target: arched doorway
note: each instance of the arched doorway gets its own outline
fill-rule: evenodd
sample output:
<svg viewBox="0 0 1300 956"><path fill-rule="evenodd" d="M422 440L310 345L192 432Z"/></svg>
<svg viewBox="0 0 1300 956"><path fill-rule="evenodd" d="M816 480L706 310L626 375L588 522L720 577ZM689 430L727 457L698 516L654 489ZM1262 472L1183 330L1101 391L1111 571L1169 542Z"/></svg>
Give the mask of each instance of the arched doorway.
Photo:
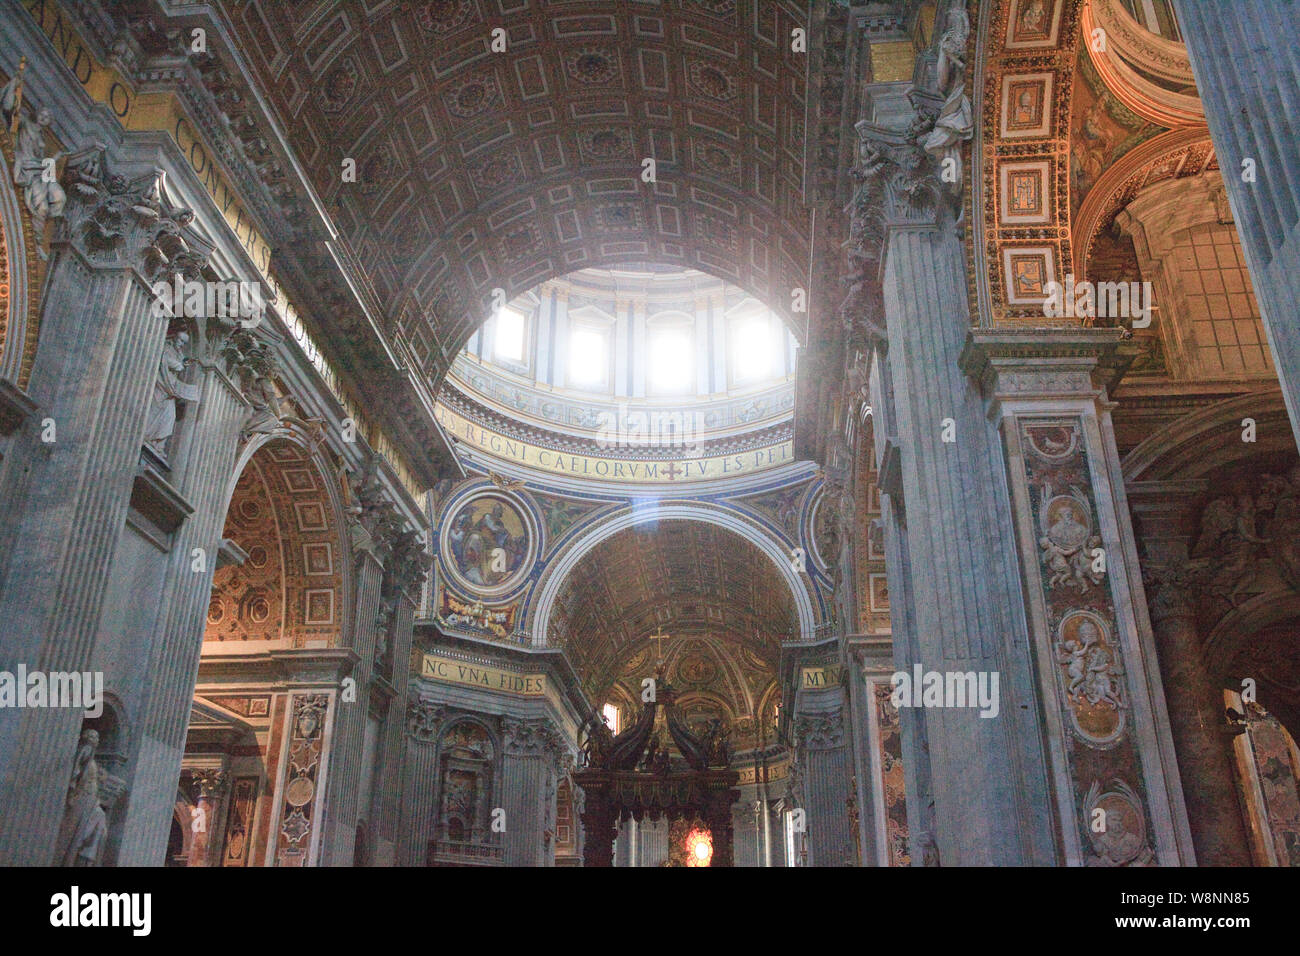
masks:
<svg viewBox="0 0 1300 956"><path fill-rule="evenodd" d="M187 861L190 866L313 865L321 853L323 809L336 715L351 662L345 648L350 618L351 553L345 536L339 479L330 475L313 445L296 434L277 434L245 450L237 477L233 479L214 579L180 785L202 817L203 837L191 841Z"/></svg>
<svg viewBox="0 0 1300 956"><path fill-rule="evenodd" d="M702 793L700 805L615 809L617 833L611 862L620 866L688 865L688 841L698 851L705 836L719 858L745 865L770 865L774 852L779 858L783 843L773 833L790 761L788 750L776 733L781 644L798 633L797 601L777 564L753 542L717 522L666 517L605 531L603 539L582 550L565 575L551 608L548 641L563 647L582 681L584 691L615 729L636 728L653 700L661 704L647 733L648 745L628 769L651 774L684 774L697 765L678 738L681 730L700 740L721 731L727 736L725 765L739 772L740 786L722 832L715 833L717 812ZM588 846L602 836L589 831Z"/></svg>

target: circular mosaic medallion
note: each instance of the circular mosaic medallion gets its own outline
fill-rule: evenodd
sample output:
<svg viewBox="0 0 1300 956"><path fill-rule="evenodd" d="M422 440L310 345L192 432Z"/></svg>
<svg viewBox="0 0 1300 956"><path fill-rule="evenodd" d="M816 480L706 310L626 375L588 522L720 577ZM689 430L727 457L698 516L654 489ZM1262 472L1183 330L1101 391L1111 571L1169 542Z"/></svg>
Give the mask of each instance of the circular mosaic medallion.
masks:
<svg viewBox="0 0 1300 956"><path fill-rule="evenodd" d="M518 584L532 564L537 550L538 536L530 516L522 505L499 493L490 492L475 496L454 506L443 523L441 535L441 552L444 563L457 583L474 595L493 596L505 593Z"/></svg>

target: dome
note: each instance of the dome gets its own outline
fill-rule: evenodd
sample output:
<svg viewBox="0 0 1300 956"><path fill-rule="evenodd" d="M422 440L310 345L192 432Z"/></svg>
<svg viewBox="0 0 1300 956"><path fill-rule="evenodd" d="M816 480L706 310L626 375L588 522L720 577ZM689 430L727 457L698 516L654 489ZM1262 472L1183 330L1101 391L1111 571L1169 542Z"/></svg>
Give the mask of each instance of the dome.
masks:
<svg viewBox="0 0 1300 956"><path fill-rule="evenodd" d="M536 462L512 453L524 441L555 450L594 454L605 460L696 461L788 443L793 417L796 353L795 339L778 315L744 290L703 272L645 265L609 270L585 269L548 281L498 307L455 359L439 397L439 416L456 440L517 464L547 467L553 459L540 453ZM762 464L789 462L783 452ZM706 478L706 469L696 469L695 477Z"/></svg>

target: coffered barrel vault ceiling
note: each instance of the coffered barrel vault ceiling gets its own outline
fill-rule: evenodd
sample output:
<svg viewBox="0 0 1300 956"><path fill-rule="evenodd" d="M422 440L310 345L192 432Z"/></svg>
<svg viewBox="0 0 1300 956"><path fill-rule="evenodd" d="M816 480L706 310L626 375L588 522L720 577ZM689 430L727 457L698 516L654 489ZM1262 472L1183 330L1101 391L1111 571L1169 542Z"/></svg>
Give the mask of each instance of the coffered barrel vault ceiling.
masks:
<svg viewBox="0 0 1300 956"><path fill-rule="evenodd" d="M289 141L384 302L405 321L428 320L447 356L454 355L487 313L496 286L512 296L546 279L584 267L651 261L702 270L733 282L780 310L789 310L793 287L806 286L809 219L802 201L806 54L791 51L791 30L804 24L803 6L782 0L640 0L636 2L545 2L541 0L440 0L400 2L226 2L222 9L288 131ZM342 160L356 159L357 183L342 183ZM641 182L642 160L655 158L657 183ZM490 50L495 28L505 29L507 52Z"/></svg>
<svg viewBox="0 0 1300 956"><path fill-rule="evenodd" d="M793 596L767 555L735 533L696 521L668 520L622 531L594 547L571 571L556 603L557 638L563 641L588 690L603 695L622 668L640 652L659 627L675 638L702 634L743 651L759 665L766 664L775 673L780 641L788 639L796 624Z"/></svg>

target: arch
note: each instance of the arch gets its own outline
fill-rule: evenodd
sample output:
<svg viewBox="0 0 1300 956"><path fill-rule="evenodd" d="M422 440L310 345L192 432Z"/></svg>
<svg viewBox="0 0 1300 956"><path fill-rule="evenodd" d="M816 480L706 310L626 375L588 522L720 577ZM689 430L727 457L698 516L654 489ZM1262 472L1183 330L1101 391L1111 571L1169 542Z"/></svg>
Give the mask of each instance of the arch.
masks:
<svg viewBox="0 0 1300 956"><path fill-rule="evenodd" d="M1273 588L1235 607L1216 623L1203 646L1203 658L1211 675L1222 688L1241 693L1245 677L1255 680L1258 703L1274 715L1293 736L1300 732L1300 669L1295 665L1297 643L1300 639L1300 594Z"/></svg>
<svg viewBox="0 0 1300 956"><path fill-rule="evenodd" d="M793 567L788 552L780 542L746 520L737 512L710 502L662 501L653 509L629 509L609 517L570 542L560 554L553 555L537 586L537 596L529 618L534 647L548 646L547 637L555 601L569 575L583 558L600 543L627 529L670 519L701 521L734 532L757 547L774 562L779 574L789 587L795 604L801 640L812 640L817 622L811 595Z"/></svg>
<svg viewBox="0 0 1300 956"><path fill-rule="evenodd" d="M439 754L441 754L446 736L457 726L464 723L472 723L482 730L487 737L492 747L492 758L503 751L501 736L479 714L468 712L450 714L443 722L436 739L436 744Z"/></svg>
<svg viewBox="0 0 1300 956"><path fill-rule="evenodd" d="M40 323L40 277L43 270L37 254L41 237L35 235L29 213L13 185L12 169L7 157L13 154L12 140L6 124L0 122L0 378L25 389L31 374L37 347Z"/></svg>
<svg viewBox="0 0 1300 956"><path fill-rule="evenodd" d="M1247 392L1190 413L1152 434L1130 450L1120 464L1125 483L1174 478L1194 478L1235 462L1279 452L1294 450L1289 420L1280 389ZM1251 444L1240 441L1241 420L1248 417L1254 419L1258 427L1259 442Z"/></svg>
<svg viewBox="0 0 1300 956"><path fill-rule="evenodd" d="M1095 238L1105 222L1161 170L1172 177L1178 168L1190 165L1194 156L1203 167L1213 154L1213 147L1206 126L1171 130L1157 135L1127 152L1106 169L1089 190L1072 222L1073 239L1071 244L1073 272L1080 281L1087 277L1087 265Z"/></svg>
<svg viewBox="0 0 1300 956"><path fill-rule="evenodd" d="M1273 625L1293 620L1300 622L1300 594L1270 590L1258 595L1233 608L1218 621L1203 643L1203 653L1212 672L1225 680L1229 677L1224 671L1236 656L1237 652L1249 644L1254 634ZM1296 637L1300 641L1300 629Z"/></svg>
<svg viewBox="0 0 1300 956"><path fill-rule="evenodd" d="M1087 0L1080 9L1081 35L1090 38L1097 29L1103 30L1108 41L1103 50L1094 53L1091 59L1108 88L1123 104L1147 121L1166 127L1180 127L1205 123L1204 108L1195 92L1185 92L1196 84L1186 47L1183 43L1153 34L1138 23L1117 0ZM1138 68L1159 78L1164 84L1147 79Z"/></svg>
<svg viewBox="0 0 1300 956"><path fill-rule="evenodd" d="M352 560L339 481L320 449L300 423L289 422L268 435L257 435L242 448L226 490L223 538L230 537L246 556L235 566L219 566L214 573L213 596L208 612L205 643L215 640L259 640L288 641L291 646L347 646L351 643L352 607ZM269 536L277 547L250 543L257 535ZM233 528L243 532L246 541L227 533Z"/></svg>

